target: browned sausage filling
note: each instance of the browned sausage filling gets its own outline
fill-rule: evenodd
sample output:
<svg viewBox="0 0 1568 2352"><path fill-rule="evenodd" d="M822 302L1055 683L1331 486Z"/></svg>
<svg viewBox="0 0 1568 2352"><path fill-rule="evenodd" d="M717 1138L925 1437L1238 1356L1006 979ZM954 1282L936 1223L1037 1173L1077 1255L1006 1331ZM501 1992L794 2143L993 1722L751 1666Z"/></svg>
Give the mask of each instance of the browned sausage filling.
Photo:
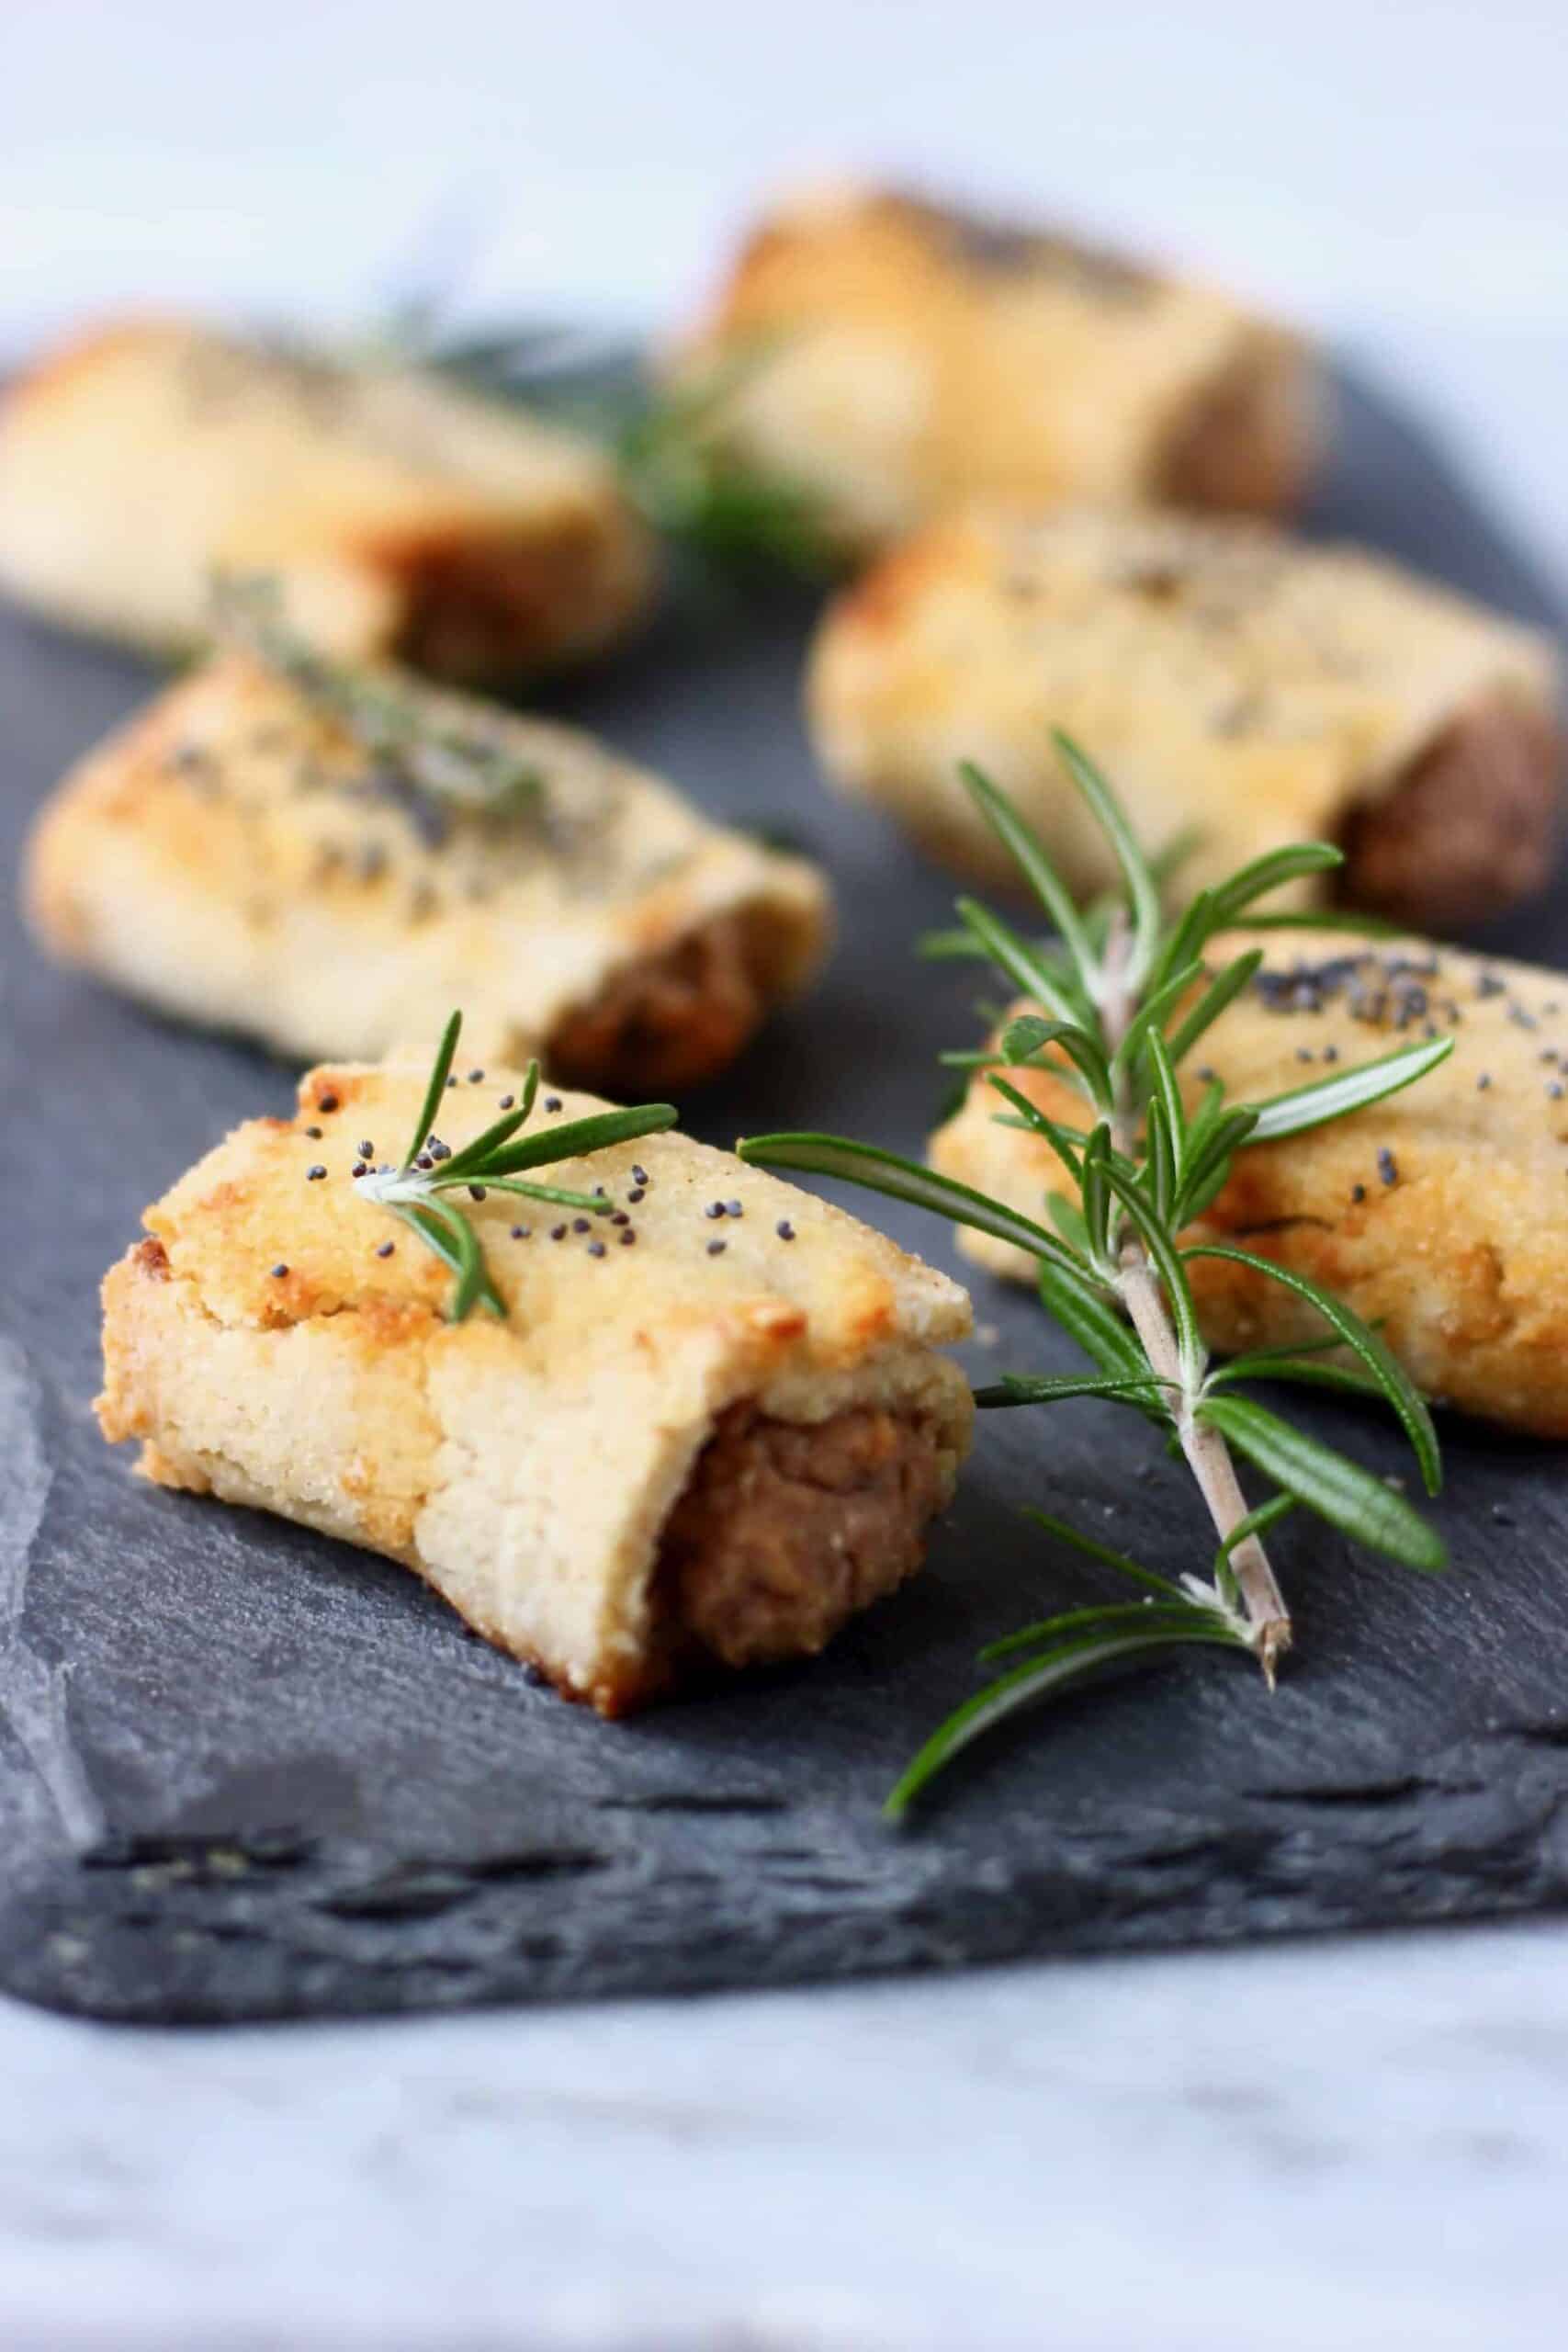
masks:
<svg viewBox="0 0 1568 2352"><path fill-rule="evenodd" d="M723 1415L666 1525L653 1589L662 1644L673 1662L705 1657L736 1668L819 1651L853 1613L896 1589L919 1564L926 1524L947 1499L951 1482L932 1427L872 1405L850 1408L814 1426L784 1423L740 1404Z"/></svg>
<svg viewBox="0 0 1568 2352"><path fill-rule="evenodd" d="M1414 761L1384 797L1352 809L1342 831L1344 898L1416 928L1444 930L1484 919L1544 887L1552 869L1560 834L1564 738L1547 714L1520 700L1495 695L1464 713Z"/></svg>
<svg viewBox="0 0 1568 2352"><path fill-rule="evenodd" d="M662 1090L678 1091L710 1077L728 1065L752 1035L763 1013L767 944L752 925L733 915L716 919L683 936L660 954L617 973L595 1000L568 1016L553 1039L547 1056L551 1073L565 1082L586 1085L615 1096L649 1096Z"/></svg>
<svg viewBox="0 0 1568 2352"><path fill-rule="evenodd" d="M1296 354L1281 340L1278 345L1265 344L1233 361L1182 416L1159 461L1150 494L1180 507L1269 514L1290 510L1303 495L1312 454L1313 423L1308 409L1313 394Z"/></svg>
<svg viewBox="0 0 1568 2352"><path fill-rule="evenodd" d="M473 684L522 673L570 649L604 638L618 616L616 584L607 575L604 536L596 524L585 519L522 544L469 539L418 549L405 560L408 605L396 650L397 657L428 674L460 684Z"/></svg>

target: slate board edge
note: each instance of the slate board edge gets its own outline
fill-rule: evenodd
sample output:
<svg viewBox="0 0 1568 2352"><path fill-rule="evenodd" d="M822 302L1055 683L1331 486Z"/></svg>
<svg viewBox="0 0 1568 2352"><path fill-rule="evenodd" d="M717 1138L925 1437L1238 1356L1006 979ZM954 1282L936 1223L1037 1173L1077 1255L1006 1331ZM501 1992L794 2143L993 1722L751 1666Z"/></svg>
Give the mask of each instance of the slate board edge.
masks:
<svg viewBox="0 0 1568 2352"><path fill-rule="evenodd" d="M340 1844L319 1851L305 1835L134 1834L59 1864L0 1903L0 1989L58 2012L126 2023L205 2024L322 2014L344 2015L785 1986L1092 1953L1236 1943L1257 1937L1448 1923L1568 1908L1568 1720L1502 1727L1490 1741L1466 1739L1386 1784L1333 1783L1252 1796L1243 1812L1164 1815L1153 1804L1120 1830L1042 1822L1039 1863L993 1889L964 1883L962 1858L943 1847L941 1811L918 1829L883 1832L889 1863L908 1840L932 1871L927 1886L894 1907L872 1907L859 1936L844 1939L845 1883L803 1905L798 1875L752 1883L748 1917L701 1944L668 1942L656 1917L645 1923L661 1952L658 1984L649 1984L648 1946L587 1901L565 1919L547 1890L592 1856L531 1853L502 1867ZM530 1877L541 1894L521 1933L505 1885ZM468 1911L469 1951L454 1953L451 1929ZM226 1945L228 1971L215 1981L210 1962Z"/></svg>

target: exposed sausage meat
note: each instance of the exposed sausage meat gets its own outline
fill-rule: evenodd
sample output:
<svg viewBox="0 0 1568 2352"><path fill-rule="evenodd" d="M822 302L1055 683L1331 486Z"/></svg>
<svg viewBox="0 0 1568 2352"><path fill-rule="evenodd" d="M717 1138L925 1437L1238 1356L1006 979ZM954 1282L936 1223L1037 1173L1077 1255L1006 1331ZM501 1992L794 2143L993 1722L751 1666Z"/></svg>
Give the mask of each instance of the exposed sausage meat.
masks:
<svg viewBox="0 0 1568 2352"><path fill-rule="evenodd" d="M1483 920L1542 888L1550 876L1561 832L1564 737L1545 712L1517 697L1493 695L1460 714L1382 797L1352 808L1342 832L1345 897L1394 921L1442 930Z"/></svg>
<svg viewBox="0 0 1568 2352"><path fill-rule="evenodd" d="M819 1651L852 1613L895 1589L919 1564L925 1525L946 1500L952 1481L934 1430L917 1420L877 1407L853 1406L816 1425L785 1424L741 1405L725 1414L666 1524L657 1579L672 1648L704 1651L734 1667Z"/></svg>

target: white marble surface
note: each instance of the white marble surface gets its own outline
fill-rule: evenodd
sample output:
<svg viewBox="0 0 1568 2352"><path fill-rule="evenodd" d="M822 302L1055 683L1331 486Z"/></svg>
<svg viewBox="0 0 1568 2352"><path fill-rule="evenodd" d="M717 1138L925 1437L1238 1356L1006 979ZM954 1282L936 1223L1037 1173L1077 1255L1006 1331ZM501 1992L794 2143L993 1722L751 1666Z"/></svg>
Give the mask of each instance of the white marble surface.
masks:
<svg viewBox="0 0 1568 2352"><path fill-rule="evenodd" d="M112 2032L0 2012L0 2336L10 2352L131 2352L235 2346L387 2352L513 2346L584 2352L700 2346L736 2352L953 2352L960 2346L1160 2352L1380 2352L1398 2341L1432 2352L1542 2352L1560 2340L1568 2295L1568 1939L1540 1927L1012 1971L943 1982L433 2022L184 2036Z"/></svg>
<svg viewBox="0 0 1568 2352"><path fill-rule="evenodd" d="M423 2022L182 2036L106 2032L0 2005L0 2344L12 2352L279 2346L316 2352L722 2346L726 2352L972 2346L1350 2352L1405 2337L1430 2351L1552 2345L1568 2309L1568 1928L1540 1926L1133 1962L1072 1963L922 1984ZM99 302L155 295L349 315L377 300L449 197L491 220L465 295L471 311L549 308L653 320L752 187L799 164L870 159L1049 204L1201 258L1367 351L1440 426L1541 560L1568 578L1568 477L1561 430L1568 334L1561 0L1487 8L1325 1L1294 17L1215 0L1077 10L943 0L801 0L768 12L687 0L621 7L285 0L215 22L209 6L56 0L6 17L0 74L0 353Z"/></svg>

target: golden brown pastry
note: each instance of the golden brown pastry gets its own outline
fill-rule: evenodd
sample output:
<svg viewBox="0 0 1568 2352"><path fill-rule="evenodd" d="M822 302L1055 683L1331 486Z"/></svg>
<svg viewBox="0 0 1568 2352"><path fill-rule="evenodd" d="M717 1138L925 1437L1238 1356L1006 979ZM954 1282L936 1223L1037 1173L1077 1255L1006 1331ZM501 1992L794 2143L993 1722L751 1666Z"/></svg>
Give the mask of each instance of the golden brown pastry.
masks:
<svg viewBox="0 0 1568 2352"><path fill-rule="evenodd" d="M292 625L326 652L353 659L388 655L458 682L501 680L594 650L622 634L645 610L652 582L649 537L621 494L609 461L576 437L476 400L432 376L403 368L356 367L215 334L183 320L137 319L106 326L45 356L11 389L0 411L0 586L58 619L160 650L186 650L206 635L213 575L267 571L281 580Z"/></svg>
<svg viewBox="0 0 1568 2352"><path fill-rule="evenodd" d="M1183 1069L1184 1087L1196 1094L1216 1074L1235 1103L1261 1099L1434 1035L1454 1038L1451 1057L1408 1090L1321 1128L1240 1151L1229 1183L1192 1234L1230 1239L1314 1281L1375 1325L1422 1389L1471 1413L1544 1436L1568 1436L1568 978L1527 966L1475 957L1418 939L1369 944L1334 930L1282 933L1251 987L1218 1020ZM997 1097L977 1073L962 1108L933 1137L930 1158L942 1171L1031 1212L1060 1183L1060 1165L1040 1139L996 1122ZM1224 1353L1322 1336L1321 1319L1281 1286L1233 1263L1198 1261L1190 1267L1206 1340ZM1012 1070L1008 1076L1063 1124L1084 1125L1083 1102L1050 1075ZM964 1250L996 1272L1028 1280L1032 1262L1010 1247L965 1231ZM1237 934L1209 948L1215 967L1268 934Z"/></svg>
<svg viewBox="0 0 1568 2352"><path fill-rule="evenodd" d="M1051 729L1065 729L1111 777L1142 841L1152 849L1193 835L1171 884L1185 898L1260 853L1312 837L1344 846L1343 895L1402 922L1444 928L1503 908L1545 883L1558 838L1563 749L1556 657L1546 638L1351 547L1311 548L1256 525L1078 511L1044 515L991 507L935 526L891 555L839 599L823 622L811 662L807 696L814 741L828 773L848 790L881 803L935 854L993 882L1015 874L959 778L960 761L977 762L1035 824L1072 888L1088 896L1115 880L1109 844L1059 762ZM1297 905L1325 885L1296 885Z"/></svg>
<svg viewBox="0 0 1568 2352"><path fill-rule="evenodd" d="M433 1255L351 1178L361 1146L397 1155L421 1109L427 1056L385 1066L321 1068L302 1080L297 1118L254 1120L229 1136L145 1215L147 1233L106 1278L104 1430L109 1440L141 1439L143 1469L158 1482L275 1511L411 1566L485 1636L612 1715L648 1701L689 1669L816 1653L851 1613L891 1590L919 1565L926 1522L948 1499L970 1435L968 1384L937 1348L970 1328L964 1290L841 1212L677 1133L658 1135L541 1171L569 1188L604 1185L616 1209L592 1224L496 1193L465 1207L508 1314L446 1320L451 1278ZM520 1078L494 1065L444 1094L443 1139L457 1149L490 1123ZM533 1115L564 1120L604 1106L570 1095Z"/></svg>
<svg viewBox="0 0 1568 2352"><path fill-rule="evenodd" d="M177 684L82 763L42 811L26 854L25 892L32 925L50 950L182 1018L248 1032L288 1054L378 1056L400 1041L432 1034L456 1001L468 1006L469 1036L498 1055L541 1055L557 1076L644 1095L694 1084L729 1063L772 1005L805 984L823 954L829 923L829 893L815 867L707 822L664 784L573 729L513 715L385 671L333 673L352 719L247 653L231 650Z"/></svg>
<svg viewBox="0 0 1568 2352"><path fill-rule="evenodd" d="M708 315L676 356L677 381L725 389L717 414L726 444L757 467L816 492L833 532L852 548L876 548L964 498L998 493L1029 501L1166 502L1204 507L1278 513L1302 492L1318 435L1318 373L1303 343L1214 290L1104 254L1054 232L1010 226L889 190L842 186L813 190L776 208L750 236Z"/></svg>

